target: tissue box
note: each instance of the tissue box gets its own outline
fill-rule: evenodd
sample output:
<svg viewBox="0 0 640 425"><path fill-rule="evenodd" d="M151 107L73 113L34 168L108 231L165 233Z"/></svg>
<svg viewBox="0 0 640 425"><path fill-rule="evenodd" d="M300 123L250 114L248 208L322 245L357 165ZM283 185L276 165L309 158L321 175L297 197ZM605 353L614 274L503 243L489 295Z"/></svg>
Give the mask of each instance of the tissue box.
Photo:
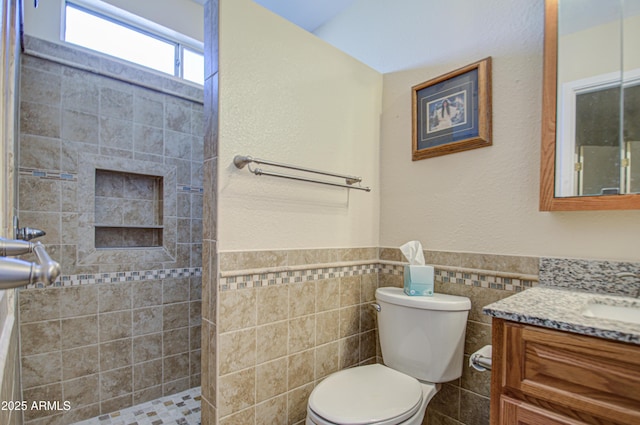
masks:
<svg viewBox="0 0 640 425"><path fill-rule="evenodd" d="M404 293L410 296L433 296L434 292L434 270L433 266L409 265L404 266Z"/></svg>

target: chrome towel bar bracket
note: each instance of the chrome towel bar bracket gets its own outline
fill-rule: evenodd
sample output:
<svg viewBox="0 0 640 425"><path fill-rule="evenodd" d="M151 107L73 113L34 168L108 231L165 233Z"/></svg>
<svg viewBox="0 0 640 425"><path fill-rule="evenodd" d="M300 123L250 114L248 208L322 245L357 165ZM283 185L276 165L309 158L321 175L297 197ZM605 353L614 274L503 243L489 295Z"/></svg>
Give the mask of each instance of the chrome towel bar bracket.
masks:
<svg viewBox="0 0 640 425"><path fill-rule="evenodd" d="M256 175L263 175L313 183L323 184L333 186L366 191L371 191L370 187L352 186L362 181L361 177L328 172L304 167L255 158L248 156L236 155L233 161L235 166L240 169L246 166L250 172ZM323 180L319 180L305 177L279 173L260 169L261 168L252 169L250 163L260 164L299 171L309 173L322 175L339 178L345 180L345 184Z"/></svg>

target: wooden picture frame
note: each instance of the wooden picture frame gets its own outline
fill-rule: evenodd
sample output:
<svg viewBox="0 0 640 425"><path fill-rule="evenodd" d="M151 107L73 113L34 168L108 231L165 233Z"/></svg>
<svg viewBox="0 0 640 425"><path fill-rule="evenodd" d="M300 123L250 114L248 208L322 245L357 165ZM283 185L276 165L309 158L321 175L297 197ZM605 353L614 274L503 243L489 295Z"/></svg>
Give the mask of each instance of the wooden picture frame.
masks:
<svg viewBox="0 0 640 425"><path fill-rule="evenodd" d="M412 161L493 145L491 136L492 126L491 99L491 56L477 62L412 87Z"/></svg>

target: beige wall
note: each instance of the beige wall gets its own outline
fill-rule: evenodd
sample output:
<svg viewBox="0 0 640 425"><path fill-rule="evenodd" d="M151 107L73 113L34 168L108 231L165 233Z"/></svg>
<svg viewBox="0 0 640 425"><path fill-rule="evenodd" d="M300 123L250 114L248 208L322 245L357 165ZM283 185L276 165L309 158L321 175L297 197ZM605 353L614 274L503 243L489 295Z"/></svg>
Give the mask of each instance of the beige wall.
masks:
<svg viewBox="0 0 640 425"><path fill-rule="evenodd" d="M640 211L570 212L538 212L542 62L543 1L494 0L470 5L464 0L436 3L409 0L405 2L380 2L368 9L366 1L357 1L347 14L321 29L318 34L340 47L346 46L353 55L368 63L382 63L389 72L384 75L384 87L381 144L381 207L380 236L381 246L398 246L407 240L420 239L426 249L485 253L633 260L640 258L640 247L635 237L640 231ZM493 56L493 146L411 163L411 118L410 87L487 56ZM378 23L384 23L385 43L365 42L368 38L375 41L374 29ZM418 40L435 40L420 48ZM416 25L420 19L434 25Z"/></svg>
<svg viewBox="0 0 640 425"><path fill-rule="evenodd" d="M248 0L223 0L220 5L219 132L212 122L204 139L214 145L205 147L205 177L211 169L212 179L205 178L205 237L203 271L202 373L203 391L203 423L217 416L220 424L245 423L303 423L306 413L306 401L315 383L334 370L376 360L375 329L367 303L372 300L378 277L370 264L377 256L377 248L358 248L378 245L379 203L379 119L382 91L381 75ZM252 175L231 165L236 153L314 168L357 175L375 190L369 193ZM218 74L214 63L205 87L205 105L213 116L217 110L215 99ZM253 281L258 276L271 278L272 272L253 275L246 270L279 267L297 267L296 273L273 273L273 282ZM326 273L329 267L347 264L348 271ZM218 199L207 201L208 191L217 188ZM326 271L309 265L325 263ZM218 262L224 274L218 282ZM217 170L208 159L217 160ZM217 2L211 2L209 8L217 7ZM208 19L217 20L215 12Z"/></svg>
<svg viewBox="0 0 640 425"><path fill-rule="evenodd" d="M170 29L202 42L204 30L203 25L203 6L191 0L139 0L135 1L123 0L104 0L104 3L110 4L142 17ZM25 33L43 39L55 42L60 42L61 36L61 24L63 20L64 0L48 0L39 2L38 8L34 7L34 1L24 1Z"/></svg>
<svg viewBox="0 0 640 425"><path fill-rule="evenodd" d="M248 0L221 3L220 35L219 250L233 250L373 246L378 245L379 178L379 122L382 82L380 74ZM236 169L231 160L238 154L363 177L363 184L374 189L369 193L252 175L245 169Z"/></svg>

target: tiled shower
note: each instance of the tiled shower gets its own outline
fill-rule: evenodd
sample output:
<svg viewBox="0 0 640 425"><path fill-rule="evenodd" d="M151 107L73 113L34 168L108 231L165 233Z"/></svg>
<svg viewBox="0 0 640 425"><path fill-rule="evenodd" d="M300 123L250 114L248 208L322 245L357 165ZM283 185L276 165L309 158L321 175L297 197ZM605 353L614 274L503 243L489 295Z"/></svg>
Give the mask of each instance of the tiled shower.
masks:
<svg viewBox="0 0 640 425"><path fill-rule="evenodd" d="M48 234L40 239L63 268L58 286L20 290L19 305L23 397L30 400L68 400L70 411L32 410L25 412L25 424L46 423L67 424L200 386L201 267L202 227L203 89L95 55L83 49L58 45L27 36L21 65L19 165L19 225L44 229Z"/></svg>

